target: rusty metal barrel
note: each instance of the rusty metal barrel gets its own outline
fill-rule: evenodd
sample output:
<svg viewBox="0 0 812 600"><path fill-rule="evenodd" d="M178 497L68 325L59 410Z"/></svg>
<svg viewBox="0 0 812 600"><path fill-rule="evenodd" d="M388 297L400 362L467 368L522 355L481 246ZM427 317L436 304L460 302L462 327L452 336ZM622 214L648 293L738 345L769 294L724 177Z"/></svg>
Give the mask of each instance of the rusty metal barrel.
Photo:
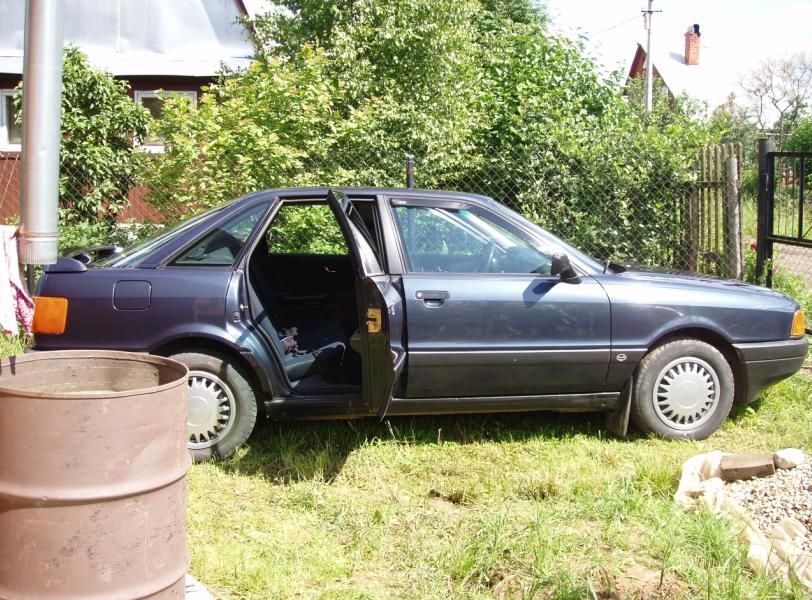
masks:
<svg viewBox="0 0 812 600"><path fill-rule="evenodd" d="M94 350L34 353L0 360L0 599L50 599L183 598L188 560L185 525L185 474L192 463L186 446L187 367L173 360L142 354Z"/></svg>

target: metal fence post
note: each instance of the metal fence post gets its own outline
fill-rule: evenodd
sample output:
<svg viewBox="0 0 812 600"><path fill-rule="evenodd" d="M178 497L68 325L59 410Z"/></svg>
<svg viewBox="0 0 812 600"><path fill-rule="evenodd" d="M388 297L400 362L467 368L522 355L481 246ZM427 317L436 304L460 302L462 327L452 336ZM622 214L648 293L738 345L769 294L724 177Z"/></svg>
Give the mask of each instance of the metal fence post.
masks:
<svg viewBox="0 0 812 600"><path fill-rule="evenodd" d="M758 196L757 223L756 276L757 280L761 278L767 261L772 258L772 244L768 241L770 210L768 195L770 182L772 176L768 154L774 151L774 144L772 140L761 138L758 142ZM771 287L771 278L768 272L767 277L767 285Z"/></svg>
<svg viewBox="0 0 812 600"><path fill-rule="evenodd" d="M410 154L406 154L406 188L415 188L414 173L414 156Z"/></svg>

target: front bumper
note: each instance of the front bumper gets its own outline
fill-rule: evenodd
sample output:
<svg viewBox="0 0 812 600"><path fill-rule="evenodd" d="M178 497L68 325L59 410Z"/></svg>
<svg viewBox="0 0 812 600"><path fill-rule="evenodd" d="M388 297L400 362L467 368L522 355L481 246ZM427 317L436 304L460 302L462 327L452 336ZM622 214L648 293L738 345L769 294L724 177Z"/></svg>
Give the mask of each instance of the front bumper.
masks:
<svg viewBox="0 0 812 600"><path fill-rule="evenodd" d="M733 344L741 360L743 379L743 386L742 393L737 395L738 401L748 404L756 401L764 388L790 376L796 373L802 366L806 358L808 349L808 340L804 338L779 341Z"/></svg>

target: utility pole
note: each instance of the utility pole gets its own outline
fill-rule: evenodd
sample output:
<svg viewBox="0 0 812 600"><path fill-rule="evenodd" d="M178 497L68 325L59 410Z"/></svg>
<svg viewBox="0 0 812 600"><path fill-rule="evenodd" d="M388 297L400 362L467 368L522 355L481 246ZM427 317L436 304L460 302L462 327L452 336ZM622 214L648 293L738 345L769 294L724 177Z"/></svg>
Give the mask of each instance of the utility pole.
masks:
<svg viewBox="0 0 812 600"><path fill-rule="evenodd" d="M653 64L651 54L651 40L652 18L654 12L663 12L652 10L653 0L648 0L648 6L647 10L642 10L644 21L644 26L647 31L646 64L646 82L645 105L645 112L650 113L652 109L653 71Z"/></svg>

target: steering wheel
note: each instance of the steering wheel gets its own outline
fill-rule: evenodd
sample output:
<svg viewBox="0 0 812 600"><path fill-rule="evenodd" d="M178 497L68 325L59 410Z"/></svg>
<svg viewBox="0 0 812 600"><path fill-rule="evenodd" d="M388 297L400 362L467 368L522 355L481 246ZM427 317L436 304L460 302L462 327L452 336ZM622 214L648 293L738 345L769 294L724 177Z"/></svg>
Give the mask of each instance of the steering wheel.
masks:
<svg viewBox="0 0 812 600"><path fill-rule="evenodd" d="M496 243L494 241L490 241L483 254L485 260L481 260L477 265L476 272L482 273L486 273L490 272L492 264L493 259L494 259L497 247Z"/></svg>

